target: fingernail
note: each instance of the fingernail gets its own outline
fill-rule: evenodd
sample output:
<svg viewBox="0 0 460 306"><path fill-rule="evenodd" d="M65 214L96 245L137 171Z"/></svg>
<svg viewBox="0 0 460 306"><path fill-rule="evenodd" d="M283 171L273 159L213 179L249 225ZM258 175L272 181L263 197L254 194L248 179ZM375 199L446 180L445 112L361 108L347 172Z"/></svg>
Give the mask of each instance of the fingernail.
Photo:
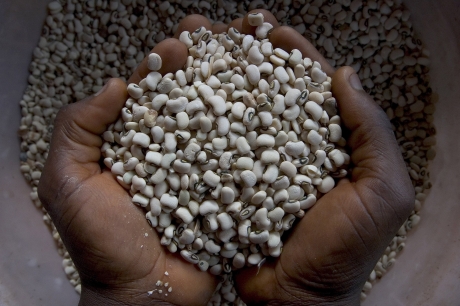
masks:
<svg viewBox="0 0 460 306"><path fill-rule="evenodd" d="M354 73L349 76L349 82L352 88L354 88L356 90L363 90L363 88L360 80L357 74L355 73Z"/></svg>
<svg viewBox="0 0 460 306"><path fill-rule="evenodd" d="M106 90L108 84L105 84L98 92L93 95L96 96L96 97L102 93Z"/></svg>

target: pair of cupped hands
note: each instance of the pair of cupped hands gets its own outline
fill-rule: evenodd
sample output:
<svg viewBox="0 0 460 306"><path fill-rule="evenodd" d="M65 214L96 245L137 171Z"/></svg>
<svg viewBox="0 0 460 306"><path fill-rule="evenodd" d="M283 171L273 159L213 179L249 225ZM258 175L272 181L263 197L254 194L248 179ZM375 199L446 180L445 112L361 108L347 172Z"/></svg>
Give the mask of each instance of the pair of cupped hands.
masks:
<svg viewBox="0 0 460 306"><path fill-rule="evenodd" d="M353 168L350 177L341 180L333 190L322 197L305 215L291 231L279 258L268 259L258 271L256 267L242 269L235 273L235 286L241 298L248 304L299 305L359 305L361 289L382 253L412 210L414 192L390 124L384 112L363 89L356 73L349 66L334 70L312 45L292 28L279 25L272 13L262 10L256 10L249 13L259 12L275 27L268 37L274 47L289 51L296 48L305 56L320 62L324 71L333 77L332 91L337 100L341 117L347 132ZM100 92L81 101L62 108L57 117L48 157L40 182L38 192L80 274L82 285L80 305L207 305L220 279L184 261L179 254L173 254L160 245L159 235L146 223L144 211L132 204L129 194L118 183L110 171L101 167L101 133L116 120L128 96L125 83L119 79L111 79ZM247 17L235 20L229 25L211 23L201 15L190 15L181 22L174 38L164 40L152 50L164 59L160 73L176 72L184 66L188 53L186 46L177 39L182 30L193 31L202 26L216 33L227 31L227 27L234 27L242 33L255 35L255 28L249 25ZM130 78L128 83L139 83L149 72L146 58ZM158 288L155 284L160 279L174 289L167 295L147 292Z"/></svg>

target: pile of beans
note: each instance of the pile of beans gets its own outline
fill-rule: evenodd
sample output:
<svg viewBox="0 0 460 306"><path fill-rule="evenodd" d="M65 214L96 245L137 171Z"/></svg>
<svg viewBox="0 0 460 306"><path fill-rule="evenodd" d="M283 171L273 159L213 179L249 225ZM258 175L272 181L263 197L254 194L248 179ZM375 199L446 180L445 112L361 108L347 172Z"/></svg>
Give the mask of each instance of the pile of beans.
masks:
<svg viewBox="0 0 460 306"><path fill-rule="evenodd" d="M416 191L415 209L388 247L364 286L362 297L370 290L374 281L381 277L394 262L397 254L404 246L407 232L420 221L419 211L430 187L428 164L435 156L435 129L433 125L436 97L431 91L428 74L429 54L415 34L410 19L410 14L402 5L400 0L337 0L333 1L317 0L267 0L245 1L205 0L201 1L91 0L83 2L75 0L51 1L40 40L34 52L30 68L29 84L20 103L22 110L22 117L19 132L21 139L21 171L32 186L31 198L37 206L41 208L36 189L47 154L55 116L61 106L77 101L98 91L109 77L120 77L126 80L136 66L157 42L172 36L181 18L190 13L199 13L213 21L230 22L233 18L243 17L248 10L259 8L269 9L282 24L291 25L314 44L333 66L350 65L357 70L365 88L383 108L391 121ZM51 226L60 254L64 256L63 264L71 282L79 291L80 287L79 277L48 215L43 210L45 222Z"/></svg>
<svg viewBox="0 0 460 306"><path fill-rule="evenodd" d="M162 76L158 71L163 61L158 54L150 53L148 65L152 72L138 84L130 84L127 89L130 96L121 112L120 120L110 126L103 136L106 141L102 148L105 163L117 177L120 184L131 192L133 203L147 208L146 220L162 235L161 243L172 252L180 251L183 258L216 275L246 266L257 265L267 256L278 257L282 250L281 235L291 227L297 217L301 218L322 194L329 192L335 185L334 179L346 176L350 158L343 148L347 143L343 137L335 99L330 91L331 79L321 69L321 64L303 56L296 48L289 53L279 48L275 49L266 37L272 26L264 21L262 13L249 15L249 23L256 26L256 37L241 34L232 27L227 34L214 35L202 27L192 33L182 32L179 39L189 48L189 55L185 69Z"/></svg>

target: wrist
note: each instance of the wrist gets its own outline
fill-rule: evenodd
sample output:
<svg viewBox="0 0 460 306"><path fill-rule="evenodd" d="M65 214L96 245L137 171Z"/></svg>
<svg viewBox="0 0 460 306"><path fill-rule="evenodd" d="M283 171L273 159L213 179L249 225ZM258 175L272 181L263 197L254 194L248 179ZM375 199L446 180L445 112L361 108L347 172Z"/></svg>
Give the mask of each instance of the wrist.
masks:
<svg viewBox="0 0 460 306"><path fill-rule="evenodd" d="M292 306L347 306L358 306L360 305L359 298L357 301L353 300L353 301L349 300L337 299L327 299L314 298L310 299L302 300L288 302L284 301L272 301L266 304L268 306L287 306L285 305Z"/></svg>
<svg viewBox="0 0 460 306"><path fill-rule="evenodd" d="M293 290L279 295L279 297L267 302L266 305L269 306L279 306L283 305L298 306L302 305L303 306L307 305L308 306L360 306L360 294L361 290L358 290L358 292L351 292L347 293L337 294L323 290L316 292L309 292L301 290Z"/></svg>
<svg viewBox="0 0 460 306"><path fill-rule="evenodd" d="M82 286L82 290L78 306L121 306L144 305L172 305L172 304L162 301L156 299L150 296L147 292L143 293L137 292L121 292L121 290L114 290L94 289Z"/></svg>
<svg viewBox="0 0 460 306"><path fill-rule="evenodd" d="M266 304L268 306L287 306L285 305L292 306L360 306L360 297L354 298L348 298L326 297L314 297L310 296L307 298L303 298L293 299L292 301L280 300L271 301Z"/></svg>

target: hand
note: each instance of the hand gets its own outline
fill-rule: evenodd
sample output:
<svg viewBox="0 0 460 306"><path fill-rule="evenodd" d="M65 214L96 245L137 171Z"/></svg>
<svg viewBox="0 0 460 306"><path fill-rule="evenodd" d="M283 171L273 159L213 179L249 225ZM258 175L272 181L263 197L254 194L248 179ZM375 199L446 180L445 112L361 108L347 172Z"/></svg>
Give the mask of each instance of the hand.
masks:
<svg viewBox="0 0 460 306"><path fill-rule="evenodd" d="M183 305L203 305L209 299L216 285L216 280L207 273L202 273L176 255L164 250L155 231L146 224L143 211L132 204L128 195L107 171L102 171L99 165L101 140L99 136L117 117L127 97L125 84L119 80L111 80L100 94L62 109L56 120L52 144L39 187L39 193L79 271L82 282L81 304L134 305L167 302ZM356 166L352 181L339 184L341 192L334 192L343 204L339 207L332 196L324 197L300 222L285 246L282 257L264 265L257 277L253 269L239 273L237 285L244 300L250 303L272 302L276 303L345 300L359 291L375 262L406 215L412 201L407 194L408 184L404 165L395 152L397 147L383 113L367 99L361 99L362 92L358 92L352 102L339 99L340 106L347 105L348 112L342 109L342 119L352 132L351 148L362 153L354 152L352 158ZM274 17L264 11L265 19L277 27L270 36L273 46L287 49L298 48L304 55L319 61L329 75L333 70L307 40L297 40L296 32L289 28L279 27ZM182 67L188 51L177 40L169 39L159 44L153 51L165 58L170 57L176 61L163 61L162 73L172 72ZM184 30L193 31L201 25L216 32L225 30L225 25L212 25L202 16L189 16L179 25L178 33ZM350 225L344 223L341 229L335 220L347 220L347 215L360 226L373 221L387 221L381 229L360 233L366 240L361 241ZM372 178L375 174L398 179L401 185L398 193L391 180L385 190L396 193L380 199L382 180ZM166 281L175 289L167 297L163 294L148 296L146 292L155 289L157 280ZM352 110L363 107L362 114L370 113L369 123L382 122L383 127L369 128L357 118L353 118ZM353 263L358 273L343 277L342 260L347 263L359 255L360 261ZM138 83L148 72L145 60L128 81ZM238 19L229 24L244 33L254 32L245 19ZM347 75L339 75L340 70L334 76L334 90L337 97L350 93L337 91L337 80L347 80ZM394 204L401 204L392 212L383 199L396 198ZM373 146L377 148L374 152L390 153L389 157L377 154L370 156L366 149ZM376 139L361 141L358 135L375 135ZM329 270L336 265L339 277L333 278ZM387 214L370 219L377 209ZM350 250L354 244L366 250L362 252ZM315 233L304 236L302 232L311 233L312 224L317 224ZM384 169L369 165L373 158ZM322 240L329 237L331 242L325 245ZM357 202L359 192L363 199ZM369 202L375 196L378 202ZM375 236L382 240L372 242ZM374 186L375 193L367 190ZM386 173L396 169L396 173Z"/></svg>
<svg viewBox="0 0 460 306"><path fill-rule="evenodd" d="M47 162L43 171L38 190L41 201L50 215L59 232L64 243L78 270L82 283L81 305L146 305L156 304L203 305L209 300L217 285L217 279L209 273L204 273L182 259L180 255L171 253L161 246L158 235L148 224L145 218L145 211L134 205L128 193L119 185L110 171L101 169L100 162L101 156L100 149L102 142L100 135L106 130L108 125L116 121L127 98L126 84L118 79L111 79L99 93L82 101L62 108L55 121L55 126ZM163 57L163 65L160 73L174 72L183 67L187 58L188 52L184 44L176 39L167 39L156 46L153 51ZM143 60L129 81L137 83L148 74L147 60ZM181 22L181 28L197 29L195 18L191 17ZM170 283L168 288L155 286L158 280ZM148 290L161 289L161 294L157 291L149 295ZM197 18L202 23L203 16ZM172 287L172 292L166 291Z"/></svg>
<svg viewBox="0 0 460 306"><path fill-rule="evenodd" d="M349 132L348 140L353 168L350 178L341 180L335 188L320 199L305 215L290 233L280 257L267 260L257 274L257 267L238 271L235 282L239 294L247 304L294 305L359 305L361 289L378 260L400 227L410 214L414 203L414 191L390 124L384 112L362 88L358 77L351 67L340 68L336 72L309 42L293 29L275 26L270 38L273 45L288 50L298 48L304 55L320 62L324 71L333 77L332 90L337 100L342 121ZM265 11L264 16L271 14Z"/></svg>
<svg viewBox="0 0 460 306"><path fill-rule="evenodd" d="M78 270L82 283L81 305L139 305L157 303L185 305L204 305L209 300L217 285L217 279L210 274L201 272L194 266L184 261L180 255L171 253L161 246L157 233L148 224L145 219L145 212L133 204L128 194L117 182L110 172L102 169L99 163L101 158L100 149L102 142L100 136L110 124L116 120L127 98L126 84L118 79L111 79L99 93L84 100L62 108L55 121L55 126L47 162L43 171L38 190L41 201L51 217L64 243ZM192 15L183 19L179 25L175 38L164 40L151 51L160 55L163 60L162 68L159 72L163 74L176 71L184 66L188 55L185 45L177 39L180 33L186 30L191 32L202 26L216 33L227 31L227 25L219 23L212 25L204 16ZM149 73L146 57L130 78L127 83L138 83ZM169 284L168 288L155 286L158 280ZM153 292L150 296L147 292L160 288L163 293ZM241 25L243 19L238 19L232 23ZM170 287L174 288L171 294L166 290Z"/></svg>

